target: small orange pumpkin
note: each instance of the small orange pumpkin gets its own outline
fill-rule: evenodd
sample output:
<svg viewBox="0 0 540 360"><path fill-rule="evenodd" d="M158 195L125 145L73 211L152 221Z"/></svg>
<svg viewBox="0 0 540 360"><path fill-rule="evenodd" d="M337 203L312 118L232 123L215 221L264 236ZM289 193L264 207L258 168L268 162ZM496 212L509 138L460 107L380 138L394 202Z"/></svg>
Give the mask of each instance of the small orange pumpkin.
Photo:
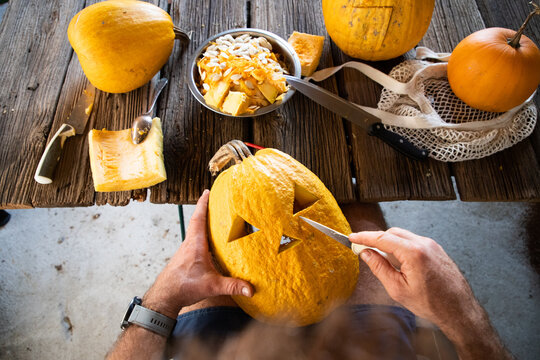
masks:
<svg viewBox="0 0 540 360"><path fill-rule="evenodd" d="M535 4L535 9L529 16L523 25L518 31L502 28L489 28L478 31L470 35L461 41L453 51L450 57L447 70L448 80L453 91L461 100L471 107L485 111L498 112L507 111L523 103L536 89L540 82L540 51L533 41L521 34L527 23L533 15L540 14L540 9Z"/></svg>

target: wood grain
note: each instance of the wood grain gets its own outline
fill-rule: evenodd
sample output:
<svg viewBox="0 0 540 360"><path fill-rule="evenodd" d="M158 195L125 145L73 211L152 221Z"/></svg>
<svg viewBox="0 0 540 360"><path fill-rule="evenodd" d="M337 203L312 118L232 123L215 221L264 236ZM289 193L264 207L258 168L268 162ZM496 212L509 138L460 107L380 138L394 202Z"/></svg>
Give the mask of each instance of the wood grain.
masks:
<svg viewBox="0 0 540 360"><path fill-rule="evenodd" d="M422 162L409 159L378 139L370 136L359 126L347 123L352 153L354 168L359 199L367 201L416 200L447 200L456 198L453 188L449 167L444 163L431 159ZM341 96L361 105L376 107L382 88L376 83L360 73L350 69L344 69L337 75ZM405 58L401 57L393 60L366 63L387 73ZM347 56L332 43L333 54L335 62L339 64L355 60Z"/></svg>
<svg viewBox="0 0 540 360"><path fill-rule="evenodd" d="M90 129L122 130L130 127L134 117L147 110L155 81L160 75L156 75L154 82L125 94L115 94L107 93L97 90L92 116L89 120L84 133L68 139L65 144L63 155L58 165L53 183L46 185L37 184L32 198L33 206L40 207L57 207L78 205L83 206L110 204L116 206L127 205L133 199L142 200L146 199L146 189L118 192L94 192L92 176L89 165L88 140L87 135ZM61 92L48 141L68 116L76 100L88 82L83 72L76 54L73 53ZM153 4L166 8L166 1L153 0ZM86 1L85 7L97 2L98 0Z"/></svg>
<svg viewBox="0 0 540 360"><path fill-rule="evenodd" d="M253 128L253 141L258 145L277 148L291 155L310 169L323 181L339 202L349 202L355 200L346 135L342 119L297 92L284 106L272 113L254 119ZM257 0L251 2L251 27L268 30L286 39L294 30L314 34L326 36L325 45L319 68L329 67L333 65L330 49L330 41L325 31L320 2L279 0L272 2ZM337 94L336 79L331 79L319 85Z"/></svg>
<svg viewBox="0 0 540 360"><path fill-rule="evenodd" d="M189 92L187 85L187 68L195 49L208 37L223 30L250 25L272 31L286 38L294 30L327 36L322 17L320 1L208 0L202 1L180 0L151 0L165 9L169 9L175 25L194 31L192 43L187 48L177 41L170 59L161 73L170 80L158 104L157 114L162 119L165 137L164 146L168 181L151 188L150 201L157 203L194 203L204 188L210 187L213 180L207 170L207 162L223 143L236 138L278 148L292 155L315 172L342 203L354 200L373 201L407 199L450 199L455 197L449 175L454 174L462 200L475 201L540 200L540 132L537 128L531 137L512 148L484 159L449 165L432 161L422 164L406 159L384 144L297 93L280 111L260 118L240 120L216 115L199 104ZM82 8L98 1L70 0L59 1L11 0L0 26L0 142L0 208L79 206L98 204L126 205L131 199L145 200L148 190L98 194L94 193L88 159L87 131L92 128L123 129L129 127L133 118L148 106L151 84L126 94L107 94L98 91L94 110L84 134L68 139L53 185L38 185L33 179L35 169L47 142L68 115L87 81L67 39L66 32L69 21ZM450 51L465 36L486 26L499 26L517 29L529 11L528 0L510 1L478 0L471 2L460 0L438 0L429 30L421 43L437 51ZM381 88L359 75L346 71L322 83L323 87L359 103L375 106ZM321 68L348 60L327 38ZM525 34L538 44L540 40L539 18L535 18ZM374 64L387 72L402 59Z"/></svg>
<svg viewBox="0 0 540 360"><path fill-rule="evenodd" d="M11 208L32 207L32 193L37 183L33 179L35 170L45 146L57 106L59 97L72 52L66 36L67 25L74 14L83 7L83 0L48 1L32 0L30 1L10 1L0 29L0 81L1 85L0 98L0 166L2 174L0 178L0 208Z"/></svg>
<svg viewBox="0 0 540 360"><path fill-rule="evenodd" d="M533 200L538 201L540 197L540 168L530 141L526 139L516 146L482 159L451 164L456 181L461 200L468 201L522 201ZM482 17L475 2L468 2L457 0L438 0L436 4L434 15L429 29L422 42L426 46L436 51L450 52L462 39L471 33L485 27Z"/></svg>
<svg viewBox="0 0 540 360"><path fill-rule="evenodd" d="M245 2L226 0L206 0L204 1L176 1L171 4L171 15L174 23L184 29L193 31L192 39L187 50L177 42L169 61L163 70L164 76L169 78L170 82L159 104L158 114L163 120L165 164L168 180L151 188L150 201L156 203L195 203L204 189L210 187L212 179L207 167L210 159L220 146L233 139L248 140L249 136L250 120L219 116L202 106L190 93L187 85L189 64L196 49L210 36L228 29L247 26Z"/></svg>

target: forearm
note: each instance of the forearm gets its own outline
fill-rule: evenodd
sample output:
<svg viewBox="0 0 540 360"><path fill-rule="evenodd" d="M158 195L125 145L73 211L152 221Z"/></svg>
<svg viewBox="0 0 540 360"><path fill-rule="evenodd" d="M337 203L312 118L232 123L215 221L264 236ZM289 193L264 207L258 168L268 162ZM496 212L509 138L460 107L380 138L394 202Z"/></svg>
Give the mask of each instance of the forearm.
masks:
<svg viewBox="0 0 540 360"><path fill-rule="evenodd" d="M136 325L132 325L122 334L111 351L106 357L108 360L125 359L152 359L163 359L167 340L164 336L152 332Z"/></svg>
<svg viewBox="0 0 540 360"><path fill-rule="evenodd" d="M166 337L139 326L133 324L124 331L119 338L107 358L111 360L118 359L163 359L167 342ZM146 308L157 312L170 318L176 318L180 307L162 300L163 298L160 291L156 291L156 287L152 286L150 290L145 295L142 302L142 306Z"/></svg>
<svg viewBox="0 0 540 360"><path fill-rule="evenodd" d="M454 321L450 321L438 324L440 328L454 345L461 360L476 359L513 359L513 357L506 349L502 343L496 331L491 324L487 314L480 304L476 303L464 314L456 314Z"/></svg>

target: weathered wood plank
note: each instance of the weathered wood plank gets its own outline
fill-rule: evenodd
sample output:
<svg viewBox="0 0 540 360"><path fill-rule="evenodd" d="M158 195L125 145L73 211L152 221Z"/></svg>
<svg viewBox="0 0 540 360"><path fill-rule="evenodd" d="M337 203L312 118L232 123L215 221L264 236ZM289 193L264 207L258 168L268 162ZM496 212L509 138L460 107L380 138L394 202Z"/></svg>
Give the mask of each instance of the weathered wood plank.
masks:
<svg viewBox="0 0 540 360"><path fill-rule="evenodd" d="M254 119L253 130L253 141L261 146L277 148L291 155L312 170L323 181L339 202L349 202L355 200L346 136L341 118L308 99L298 92L280 109L272 113ZM325 31L320 2L300 1L267 1L257 0L251 2L251 27L269 30L286 39L294 30L313 34L326 35L325 46L319 68L329 67L333 65L330 49L330 41ZM335 79L330 79L320 85L331 91L337 92Z"/></svg>
<svg viewBox="0 0 540 360"><path fill-rule="evenodd" d="M152 188L150 200L155 203L195 203L203 190L210 187L212 179L206 165L220 146L232 139L249 139L250 120L218 116L198 103L190 93L187 84L189 63L197 47L210 36L227 29L247 26L247 21L244 1L217 0L191 1L184 0L171 3L171 14L174 23L186 30L194 31L187 52L184 46L177 44L163 72L163 76L168 77L170 81L159 105L158 114L163 120L165 165L167 172L168 180Z"/></svg>
<svg viewBox="0 0 540 360"><path fill-rule="evenodd" d="M361 127L348 123L349 140L351 145L353 161L359 199L367 201L418 200L447 200L456 198L451 180L449 167L445 164L432 159L422 162L409 159L378 139L370 136ZM341 96L361 105L376 107L382 87L359 72L349 69L345 69L337 75ZM386 73L404 59L402 57L392 60L367 63ZM332 43L334 59L337 64L355 60L346 55Z"/></svg>
<svg viewBox="0 0 540 360"><path fill-rule="evenodd" d="M540 196L540 168L528 138L518 145L504 151L482 159L457 163L451 165L456 181L460 198L465 201L511 201L538 200ZM486 27L475 2L468 2L457 0L438 0L436 4L434 15L429 29L422 42L433 50L450 52L462 39L471 33Z"/></svg>
<svg viewBox="0 0 540 360"><path fill-rule="evenodd" d="M505 1L481 0L476 0L477 4L486 27L503 27L516 30L520 27L533 7L529 5L529 0L521 0L509 2ZM540 17L535 17L530 22L524 33L529 38L534 41L537 46L540 46ZM540 163L540 127L537 125L530 138L531 143L535 152L537 161ZM540 93L536 92L535 101L537 108L540 108Z"/></svg>
<svg viewBox="0 0 540 360"><path fill-rule="evenodd" d="M127 205L132 198L142 200L146 199L146 189L133 191L98 193L94 192L92 176L90 171L87 135L90 129L95 129L121 130L130 127L133 120L140 113L146 111L151 93L151 83L125 94L111 94L97 90L93 111L84 133L68 139L65 144L64 152L55 172L55 178L52 184L44 185L36 184L32 201L35 207L89 206L95 203L99 205L109 204L117 206ZM52 127L47 141L49 141L57 130L69 115L77 99L88 82L82 70L76 54L73 53L59 100L57 111L54 117ZM93 0L86 2L86 7L99 1ZM159 6L160 0L149 1ZM161 5L166 8L166 2L161 0Z"/></svg>
<svg viewBox="0 0 540 360"><path fill-rule="evenodd" d="M58 1L15 1L10 1L0 29L0 82L2 86L0 93L0 166L2 173L0 180L0 208L25 207L32 207L32 193L36 184L33 177L37 165L43 151L57 105L58 99L71 56L71 49L66 37L67 25L74 14L83 7L83 0Z"/></svg>

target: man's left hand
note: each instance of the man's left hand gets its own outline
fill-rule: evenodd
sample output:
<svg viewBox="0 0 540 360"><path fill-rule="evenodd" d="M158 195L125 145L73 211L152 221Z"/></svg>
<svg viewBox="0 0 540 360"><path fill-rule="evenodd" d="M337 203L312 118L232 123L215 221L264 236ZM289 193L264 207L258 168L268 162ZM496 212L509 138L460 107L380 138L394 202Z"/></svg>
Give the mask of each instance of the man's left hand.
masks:
<svg viewBox="0 0 540 360"><path fill-rule="evenodd" d="M252 285L246 281L223 276L216 269L212 261L207 238L207 211L209 191L205 190L199 200L188 227L186 238L170 261L157 278L155 282L145 295L143 301L144 306L175 319L181 308L195 303L206 298L221 295L241 295L251 297L254 292Z"/></svg>

